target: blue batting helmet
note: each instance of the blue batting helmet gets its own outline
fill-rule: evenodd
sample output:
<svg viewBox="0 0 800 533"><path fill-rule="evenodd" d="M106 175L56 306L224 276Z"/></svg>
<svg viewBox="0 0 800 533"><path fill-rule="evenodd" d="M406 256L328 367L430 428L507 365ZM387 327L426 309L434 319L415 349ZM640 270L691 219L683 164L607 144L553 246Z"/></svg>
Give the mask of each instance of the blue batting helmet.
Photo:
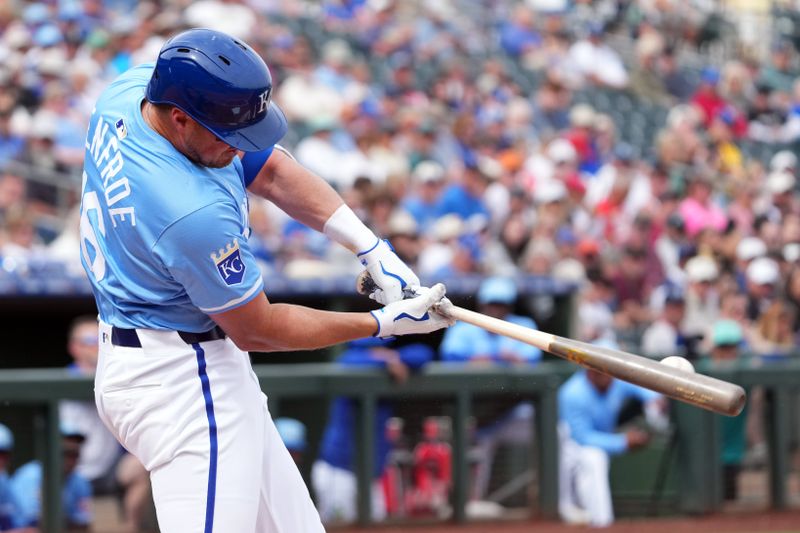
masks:
<svg viewBox="0 0 800 533"><path fill-rule="evenodd" d="M159 53L157 62L146 91L146 98L150 103L175 105L226 143L242 151L260 151L273 145L286 133L287 125L283 112L271 101L273 86L269 69L261 57L248 45L226 34L208 29L193 29L178 34L166 42Z"/></svg>

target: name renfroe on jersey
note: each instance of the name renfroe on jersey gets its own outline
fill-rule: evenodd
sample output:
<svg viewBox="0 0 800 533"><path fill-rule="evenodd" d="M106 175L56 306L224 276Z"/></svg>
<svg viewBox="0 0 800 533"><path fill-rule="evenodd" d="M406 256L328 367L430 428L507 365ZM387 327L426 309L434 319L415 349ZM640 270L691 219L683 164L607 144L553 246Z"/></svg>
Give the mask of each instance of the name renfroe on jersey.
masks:
<svg viewBox="0 0 800 533"><path fill-rule="evenodd" d="M100 173L109 216L114 227L118 226L115 217L134 226L136 225L135 212L134 207L111 207L132 194L128 178L121 174L124 166L124 160L119 147L119 140L124 137L111 133L109 124L101 118L96 123L94 131L87 137L86 148L90 153L95 166ZM88 142L91 137L91 144Z"/></svg>

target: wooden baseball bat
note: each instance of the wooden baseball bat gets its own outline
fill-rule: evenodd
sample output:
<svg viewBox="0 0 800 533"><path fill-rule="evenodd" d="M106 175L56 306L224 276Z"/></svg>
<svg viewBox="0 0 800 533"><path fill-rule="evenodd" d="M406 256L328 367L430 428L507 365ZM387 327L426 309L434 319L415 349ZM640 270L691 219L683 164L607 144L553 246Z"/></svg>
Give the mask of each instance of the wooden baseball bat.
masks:
<svg viewBox="0 0 800 533"><path fill-rule="evenodd" d="M737 416L742 410L746 400L745 390L740 386L707 376L664 365L651 359L619 350L602 347L554 335L525 327L449 304L437 306L436 311L458 320L469 323L495 333L515 339L582 366L661 393L668 397L728 416ZM359 278L357 289L360 294L370 294L375 288L374 282L365 271Z"/></svg>

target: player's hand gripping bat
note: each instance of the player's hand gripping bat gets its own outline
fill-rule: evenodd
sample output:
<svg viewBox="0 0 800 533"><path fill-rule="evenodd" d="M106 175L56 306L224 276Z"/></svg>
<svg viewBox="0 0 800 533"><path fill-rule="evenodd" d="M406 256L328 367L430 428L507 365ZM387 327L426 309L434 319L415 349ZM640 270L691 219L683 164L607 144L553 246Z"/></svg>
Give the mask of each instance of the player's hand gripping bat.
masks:
<svg viewBox="0 0 800 533"><path fill-rule="evenodd" d="M481 327L491 332L509 337L531 345L582 366L661 393L668 397L724 415L735 416L742 412L746 399L745 390L740 386L707 376L668 366L647 358L619 350L601 347L528 328L453 305L446 299L435 307L435 311L446 316ZM370 294L377 287L366 271L358 277L357 289L360 294Z"/></svg>

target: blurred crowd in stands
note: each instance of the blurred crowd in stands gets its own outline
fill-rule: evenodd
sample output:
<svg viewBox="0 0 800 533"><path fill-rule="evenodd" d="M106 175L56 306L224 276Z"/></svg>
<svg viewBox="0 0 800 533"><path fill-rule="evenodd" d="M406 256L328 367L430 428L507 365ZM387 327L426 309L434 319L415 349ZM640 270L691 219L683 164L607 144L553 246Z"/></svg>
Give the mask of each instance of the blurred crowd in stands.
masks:
<svg viewBox="0 0 800 533"><path fill-rule="evenodd" d="M587 341L614 337L624 347L645 346L658 354L710 351L715 322L728 320L742 328L741 346L773 357L792 350L800 323L800 209L796 192L796 141L800 135L800 89L795 36L780 34L779 12L724 11L719 2L654 0L401 1L155 0L12 0L0 4L0 287L11 292L19 281L43 271L48 280L81 276L78 204L86 127L95 97L113 78L133 65L153 60L166 37L188 26L205 26L229 32L251 43L267 60L277 84L274 96L293 126L283 142L301 162L331 183L375 231L390 238L399 254L427 281L462 275L548 276L576 283L580 290L578 336ZM306 278L350 275L360 267L349 253L263 202L251 203L252 246L266 275Z"/></svg>

